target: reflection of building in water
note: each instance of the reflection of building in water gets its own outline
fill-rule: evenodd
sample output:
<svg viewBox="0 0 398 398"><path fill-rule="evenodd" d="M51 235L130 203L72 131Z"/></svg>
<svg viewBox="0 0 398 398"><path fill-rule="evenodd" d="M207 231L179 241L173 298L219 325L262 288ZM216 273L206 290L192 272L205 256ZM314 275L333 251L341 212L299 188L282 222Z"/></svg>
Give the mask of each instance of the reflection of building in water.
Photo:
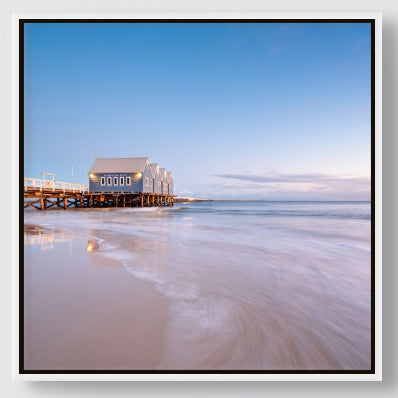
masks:
<svg viewBox="0 0 398 398"><path fill-rule="evenodd" d="M72 240L71 235L63 231L45 230L39 227L31 226L25 226L24 233L24 245L39 245L41 250L46 250L53 249L57 243L69 242L69 251L72 256Z"/></svg>
<svg viewBox="0 0 398 398"><path fill-rule="evenodd" d="M147 272L150 274L157 274L164 267L164 256L167 249L167 245L164 240L157 237L142 236L127 234L116 235L111 235L103 248L97 239L89 239L87 242L86 251L94 266L106 266L117 267L124 266L139 271ZM99 232L94 230L88 230L89 236L94 236ZM105 238L105 235L100 237Z"/></svg>
<svg viewBox="0 0 398 398"><path fill-rule="evenodd" d="M88 256L92 263L93 267L100 265L110 266L115 267L119 267L122 265L117 261L110 256L108 251L103 247L101 251L101 245L99 240L93 238L89 238L87 242L86 251ZM89 236L96 236L98 231L91 229L87 231ZM102 257L102 252L107 255L103 256Z"/></svg>
<svg viewBox="0 0 398 398"><path fill-rule="evenodd" d="M86 251L89 252L94 252L98 250L99 248L99 243L94 239L89 239L87 244Z"/></svg>

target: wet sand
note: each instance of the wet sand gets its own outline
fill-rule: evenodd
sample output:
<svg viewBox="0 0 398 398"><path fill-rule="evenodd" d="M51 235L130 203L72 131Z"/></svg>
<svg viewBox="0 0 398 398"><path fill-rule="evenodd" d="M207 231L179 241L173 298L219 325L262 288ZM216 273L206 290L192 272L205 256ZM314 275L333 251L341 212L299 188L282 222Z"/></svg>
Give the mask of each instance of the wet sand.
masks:
<svg viewBox="0 0 398 398"><path fill-rule="evenodd" d="M274 370L365 370L370 368L370 229L368 204L213 203L209 202L177 206L170 208L35 212L26 213L25 258L25 358L27 369L126 369L195 370L199 369Z"/></svg>
<svg viewBox="0 0 398 398"><path fill-rule="evenodd" d="M163 295L159 294L151 283L134 278L125 272L120 263L96 255L91 250L87 239L59 231L51 231L28 225L25 230L25 280L25 368L41 370L50 369L155 369L160 356L164 340L168 301Z"/></svg>

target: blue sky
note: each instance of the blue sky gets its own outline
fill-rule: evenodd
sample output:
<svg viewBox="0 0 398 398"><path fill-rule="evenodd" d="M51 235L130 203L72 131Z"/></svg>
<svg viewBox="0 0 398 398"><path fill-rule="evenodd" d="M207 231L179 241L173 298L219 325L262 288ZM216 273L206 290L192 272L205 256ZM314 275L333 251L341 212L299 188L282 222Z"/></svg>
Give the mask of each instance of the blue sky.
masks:
<svg viewBox="0 0 398 398"><path fill-rule="evenodd" d="M40 178L41 171L54 172L58 181L71 181L71 170L74 165L75 182L87 183L89 169L94 161L94 152L100 157L147 157L174 173L176 193L192 192L194 196L221 198L288 200L370 200L370 25L365 23L292 23L288 24L268 23L110 23L106 24L70 23L25 24L25 176Z"/></svg>

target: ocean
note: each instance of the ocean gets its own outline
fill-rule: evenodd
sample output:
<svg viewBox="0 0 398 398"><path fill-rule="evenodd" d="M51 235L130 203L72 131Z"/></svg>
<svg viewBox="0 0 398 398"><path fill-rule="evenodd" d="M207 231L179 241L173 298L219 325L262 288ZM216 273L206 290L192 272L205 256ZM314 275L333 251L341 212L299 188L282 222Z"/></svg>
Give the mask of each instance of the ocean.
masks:
<svg viewBox="0 0 398 398"><path fill-rule="evenodd" d="M155 369L324 370L365 370L371 368L371 207L369 202L312 202L210 201L176 205L168 208L84 209L25 211L25 364L30 369Z"/></svg>

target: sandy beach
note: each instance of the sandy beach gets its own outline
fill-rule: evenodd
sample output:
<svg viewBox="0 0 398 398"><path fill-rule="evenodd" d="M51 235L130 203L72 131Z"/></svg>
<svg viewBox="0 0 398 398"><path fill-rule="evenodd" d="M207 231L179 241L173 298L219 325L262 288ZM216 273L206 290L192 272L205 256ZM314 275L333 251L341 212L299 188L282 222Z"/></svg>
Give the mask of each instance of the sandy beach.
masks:
<svg viewBox="0 0 398 398"><path fill-rule="evenodd" d="M26 282L25 297L25 369L152 369L156 367L164 338L168 299L157 292L152 284L132 277L124 271L121 263L95 255L94 248L87 239L60 231L50 231L27 225L25 229L26 257L25 278Z"/></svg>
<svg viewBox="0 0 398 398"><path fill-rule="evenodd" d="M270 370L279 369L370 369L370 285L369 204L353 203L342 204L230 203L204 202L164 209L120 209L31 212L25 213L25 369L123 369L127 370L214 369Z"/></svg>

